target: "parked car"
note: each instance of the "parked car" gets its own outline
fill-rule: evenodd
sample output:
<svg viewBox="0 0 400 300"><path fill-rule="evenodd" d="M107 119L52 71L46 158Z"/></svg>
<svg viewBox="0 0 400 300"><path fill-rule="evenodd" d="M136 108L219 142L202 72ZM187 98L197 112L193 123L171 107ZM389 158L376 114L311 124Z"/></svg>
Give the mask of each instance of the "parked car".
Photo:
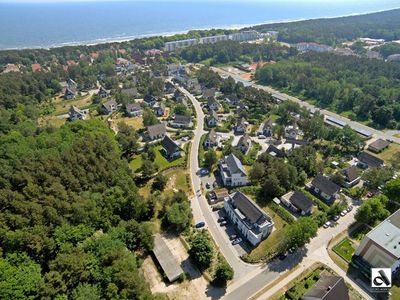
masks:
<svg viewBox="0 0 400 300"><path fill-rule="evenodd" d="M323 226L325 228L327 228L331 226L331 222L330 221L326 222Z"/></svg>
<svg viewBox="0 0 400 300"><path fill-rule="evenodd" d="M232 241L238 238L239 237L235 234L233 234L229 236L229 239Z"/></svg>
<svg viewBox="0 0 400 300"><path fill-rule="evenodd" d="M258 138L261 139L266 139L266 136L264 135L258 135Z"/></svg>
<svg viewBox="0 0 400 300"><path fill-rule="evenodd" d="M234 245L238 244L242 242L242 240L239 236L239 238L236 238L236 239L232 241L232 245Z"/></svg>
<svg viewBox="0 0 400 300"><path fill-rule="evenodd" d="M347 213L348 212L352 211L353 207L353 206L350 205L347 209Z"/></svg>
<svg viewBox="0 0 400 300"><path fill-rule="evenodd" d="M201 228L205 226L205 222L202 221L196 224L195 225L196 228Z"/></svg>
<svg viewBox="0 0 400 300"><path fill-rule="evenodd" d="M200 174L203 175L208 175L209 174L209 170L204 168L202 170L201 168Z"/></svg>
<svg viewBox="0 0 400 300"><path fill-rule="evenodd" d="M294 253L296 249L293 247L292 247L287 251L291 254Z"/></svg>
<svg viewBox="0 0 400 300"><path fill-rule="evenodd" d="M213 186L215 189L218 185L219 184L215 181L214 180Z"/></svg>
<svg viewBox="0 0 400 300"><path fill-rule="evenodd" d="M347 210L345 210L340 213L341 216L345 216L347 214Z"/></svg>
<svg viewBox="0 0 400 300"><path fill-rule="evenodd" d="M229 223L226 221L227 220L220 222L220 226L225 226Z"/></svg>
<svg viewBox="0 0 400 300"><path fill-rule="evenodd" d="M219 217L217 221L219 223L224 222L222 221L226 221L225 217Z"/></svg>
<svg viewBox="0 0 400 300"><path fill-rule="evenodd" d="M210 183L207 182L205 186L206 186L207 190L208 189L211 187Z"/></svg>
<svg viewBox="0 0 400 300"><path fill-rule="evenodd" d="M333 221L338 221L340 217L341 216L337 215L333 217Z"/></svg>

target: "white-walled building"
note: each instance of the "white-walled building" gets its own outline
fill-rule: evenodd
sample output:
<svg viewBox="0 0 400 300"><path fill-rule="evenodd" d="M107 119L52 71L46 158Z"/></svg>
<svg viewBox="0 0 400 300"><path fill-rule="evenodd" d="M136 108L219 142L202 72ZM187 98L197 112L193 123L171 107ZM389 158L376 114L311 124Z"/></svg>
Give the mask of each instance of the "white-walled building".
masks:
<svg viewBox="0 0 400 300"><path fill-rule="evenodd" d="M215 36L203 37L199 39L199 44L210 44L228 40L228 36L226 35L219 35Z"/></svg>
<svg viewBox="0 0 400 300"><path fill-rule="evenodd" d="M257 245L272 232L273 226L273 221L257 204L241 192L235 192L224 200L224 208L229 218L235 225L240 232L253 246Z"/></svg>
<svg viewBox="0 0 400 300"><path fill-rule="evenodd" d="M165 50L168 51L174 51L177 49L183 48L194 45L198 44L198 40L196 39L188 39L184 40L180 40L176 41L168 42L165 43Z"/></svg>
<svg viewBox="0 0 400 300"><path fill-rule="evenodd" d="M238 41L238 42L255 40L259 38L260 36L260 35L257 31L253 30L249 30L247 31L243 31L230 34L229 35L229 39L234 41Z"/></svg>
<svg viewBox="0 0 400 300"><path fill-rule="evenodd" d="M238 186L242 186L248 183L247 175L245 170L241 162L234 154L230 154L219 161L219 170L224 186L232 186L230 187Z"/></svg>

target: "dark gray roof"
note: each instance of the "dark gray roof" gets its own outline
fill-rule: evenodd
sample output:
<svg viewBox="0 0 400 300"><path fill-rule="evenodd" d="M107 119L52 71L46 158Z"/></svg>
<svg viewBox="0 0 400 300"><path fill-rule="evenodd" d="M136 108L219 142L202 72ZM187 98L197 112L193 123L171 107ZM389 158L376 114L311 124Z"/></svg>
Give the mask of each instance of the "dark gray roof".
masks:
<svg viewBox="0 0 400 300"><path fill-rule="evenodd" d="M307 297L316 299L331 300L349 300L348 289L342 277L334 276L322 276L313 286L313 287L304 294L302 298Z"/></svg>
<svg viewBox="0 0 400 300"><path fill-rule="evenodd" d="M207 118L209 119L213 118L217 120L218 122L219 118L218 115L214 110L209 114L211 115Z"/></svg>
<svg viewBox="0 0 400 300"><path fill-rule="evenodd" d="M267 149L266 152L270 154L273 153L277 154L276 155L276 157L278 157L282 158L286 156L285 152L279 149L275 146L271 144Z"/></svg>
<svg viewBox="0 0 400 300"><path fill-rule="evenodd" d="M207 89L203 90L202 94L204 98L207 98L214 97L216 91L213 87L213 89Z"/></svg>
<svg viewBox="0 0 400 300"><path fill-rule="evenodd" d="M211 129L207 136L207 138L210 142L214 143L218 142L217 141L218 136L215 130L213 129Z"/></svg>
<svg viewBox="0 0 400 300"><path fill-rule="evenodd" d="M141 110L141 107L139 103L130 103L126 105L126 111L128 112L132 112L136 111Z"/></svg>
<svg viewBox="0 0 400 300"><path fill-rule="evenodd" d="M384 161L381 159L364 151L363 151L359 154L358 159L358 160L366 164L371 167L379 167L383 165Z"/></svg>
<svg viewBox="0 0 400 300"><path fill-rule="evenodd" d="M267 218L266 214L251 200L245 195L241 192L237 192L233 194L232 199L233 205L252 223L262 224Z"/></svg>
<svg viewBox="0 0 400 300"><path fill-rule="evenodd" d="M175 115L174 123L175 121L175 123L184 124L188 124L190 123L192 119L191 116L181 115Z"/></svg>
<svg viewBox="0 0 400 300"><path fill-rule="evenodd" d="M353 166L350 167L343 170L343 173L345 177L346 181L351 182L355 180L359 177L357 169L357 167Z"/></svg>
<svg viewBox="0 0 400 300"><path fill-rule="evenodd" d="M237 123L237 126L246 126L247 121L245 121L247 120L243 117L239 119Z"/></svg>
<svg viewBox="0 0 400 300"><path fill-rule="evenodd" d="M224 98L230 101L231 102L238 102L239 100L239 99L236 94L232 94L228 95Z"/></svg>
<svg viewBox="0 0 400 300"><path fill-rule="evenodd" d="M75 114L79 114L84 115L84 112L75 106L71 106L69 110L69 113L70 115Z"/></svg>
<svg viewBox="0 0 400 300"><path fill-rule="evenodd" d="M108 101L104 103L103 102L103 107L107 109L107 111L111 111L112 110L112 106L117 107L117 102L113 99L112 99Z"/></svg>
<svg viewBox="0 0 400 300"><path fill-rule="evenodd" d="M321 191L330 196L334 195L336 193L340 190L340 187L338 185L331 181L326 177L321 174L317 174L317 176L313 179L312 184L313 186L317 188Z"/></svg>
<svg viewBox="0 0 400 300"><path fill-rule="evenodd" d="M214 98L216 97L210 97L207 102L208 106L210 106L214 104L217 104L215 105L220 106L219 102Z"/></svg>
<svg viewBox="0 0 400 300"><path fill-rule="evenodd" d="M157 136L161 134L165 134L166 132L166 128L165 123L162 123L153 125L147 127L147 130L150 136Z"/></svg>
<svg viewBox="0 0 400 300"><path fill-rule="evenodd" d="M251 139L249 134L245 134L239 139L238 144L239 145L245 144L248 145L249 143L250 141L251 143Z"/></svg>
<svg viewBox="0 0 400 300"><path fill-rule="evenodd" d="M225 157L225 162L227 165L229 169L231 174L239 173L240 171L243 175L247 175L246 174L245 170L241 162L234 154L231 154Z"/></svg>
<svg viewBox="0 0 400 300"><path fill-rule="evenodd" d="M121 93L130 97L136 97L138 93L137 88L135 87L131 87L133 88L129 88L121 90Z"/></svg>
<svg viewBox="0 0 400 300"><path fill-rule="evenodd" d="M386 140L380 139L379 139L375 141L368 146L368 149L370 149L374 151L380 152L381 151L390 145L390 142Z"/></svg>
<svg viewBox="0 0 400 300"><path fill-rule="evenodd" d="M290 202L296 207L302 210L303 211L307 211L311 209L313 205L313 203L311 199L310 199L305 195L301 192L297 191L296 190L290 198Z"/></svg>
<svg viewBox="0 0 400 300"><path fill-rule="evenodd" d="M179 147L170 137L166 136L165 136L161 142L162 147L166 150L167 153L172 153L178 150L179 148Z"/></svg>

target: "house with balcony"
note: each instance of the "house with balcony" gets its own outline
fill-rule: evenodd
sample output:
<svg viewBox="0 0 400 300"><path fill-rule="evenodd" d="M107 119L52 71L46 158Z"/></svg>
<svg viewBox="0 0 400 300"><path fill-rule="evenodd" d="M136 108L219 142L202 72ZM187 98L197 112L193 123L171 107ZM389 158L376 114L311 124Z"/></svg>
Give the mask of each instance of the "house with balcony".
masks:
<svg viewBox="0 0 400 300"><path fill-rule="evenodd" d="M272 232L274 223L270 217L252 200L241 192L236 192L224 199L224 208L230 220L251 245L256 246Z"/></svg>
<svg viewBox="0 0 400 300"><path fill-rule="evenodd" d="M230 154L219 161L219 172L224 186L232 187L243 186L247 184L248 182L247 174L241 162L234 154Z"/></svg>

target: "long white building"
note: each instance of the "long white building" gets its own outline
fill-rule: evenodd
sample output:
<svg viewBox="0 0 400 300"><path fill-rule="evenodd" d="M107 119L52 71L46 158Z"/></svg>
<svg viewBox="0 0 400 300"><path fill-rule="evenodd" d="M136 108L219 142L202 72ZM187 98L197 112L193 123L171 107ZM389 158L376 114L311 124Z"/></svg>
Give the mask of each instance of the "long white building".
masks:
<svg viewBox="0 0 400 300"><path fill-rule="evenodd" d="M272 232L273 226L273 221L257 204L241 192L235 192L224 200L224 208L229 218L235 225L240 232L253 246L257 245Z"/></svg>
<svg viewBox="0 0 400 300"><path fill-rule="evenodd" d="M209 44L216 43L222 41L228 40L228 36L226 35L216 35L218 36L213 36L203 37L199 39L199 44Z"/></svg>
<svg viewBox="0 0 400 300"><path fill-rule="evenodd" d="M260 35L257 31L253 30L248 30L250 31L243 31L230 34L229 35L229 39L234 41L238 41L238 42L255 40L259 38L260 36Z"/></svg>
<svg viewBox="0 0 400 300"><path fill-rule="evenodd" d="M165 50L168 51L174 51L177 49L183 48L194 45L198 44L198 40L196 39L188 39L184 40L180 40L176 41L168 42L165 43Z"/></svg>

